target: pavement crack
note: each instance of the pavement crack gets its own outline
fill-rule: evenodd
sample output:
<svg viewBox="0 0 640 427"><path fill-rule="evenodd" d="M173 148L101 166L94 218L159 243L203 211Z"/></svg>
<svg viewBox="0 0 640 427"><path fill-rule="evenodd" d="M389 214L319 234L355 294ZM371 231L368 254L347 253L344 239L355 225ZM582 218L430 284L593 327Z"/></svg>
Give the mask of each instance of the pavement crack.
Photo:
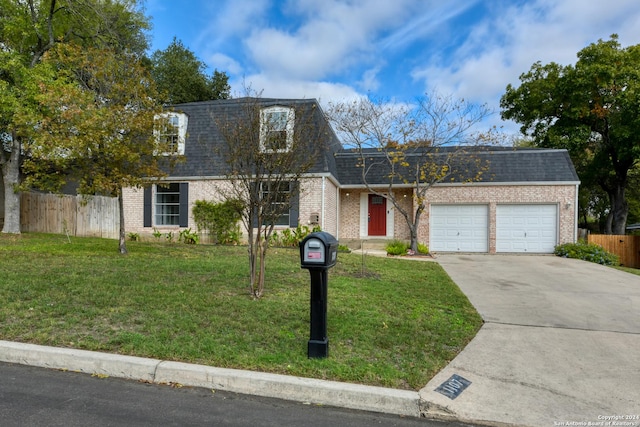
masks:
<svg viewBox="0 0 640 427"><path fill-rule="evenodd" d="M520 323L506 322L494 321L488 320L484 320L484 324L490 324L510 326L521 327L525 327L545 329L553 329L575 331L594 332L615 333L615 334L632 335L633 336L640 335L640 332L620 331L614 330L596 329L592 329L575 327L571 327L552 325L540 325Z"/></svg>

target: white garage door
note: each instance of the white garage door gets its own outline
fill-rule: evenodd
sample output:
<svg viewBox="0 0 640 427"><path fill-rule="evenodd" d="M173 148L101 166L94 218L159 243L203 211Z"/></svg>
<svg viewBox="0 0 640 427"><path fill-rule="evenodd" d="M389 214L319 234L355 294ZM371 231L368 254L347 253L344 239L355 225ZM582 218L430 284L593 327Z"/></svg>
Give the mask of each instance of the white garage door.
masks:
<svg viewBox="0 0 640 427"><path fill-rule="evenodd" d="M513 252L552 253L557 242L557 205L496 205L496 252Z"/></svg>
<svg viewBox="0 0 640 427"><path fill-rule="evenodd" d="M488 252L488 207L484 205L432 205L430 217L430 250L437 252Z"/></svg>

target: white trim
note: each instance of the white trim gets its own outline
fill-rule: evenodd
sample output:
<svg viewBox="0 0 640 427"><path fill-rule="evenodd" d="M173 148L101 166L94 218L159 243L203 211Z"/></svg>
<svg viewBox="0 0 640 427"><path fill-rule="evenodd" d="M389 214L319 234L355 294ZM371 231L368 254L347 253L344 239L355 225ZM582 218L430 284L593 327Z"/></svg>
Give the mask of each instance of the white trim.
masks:
<svg viewBox="0 0 640 427"><path fill-rule="evenodd" d="M325 202L326 181L326 177L322 177L321 192L321 223L320 225L322 230L326 229L325 228L325 213L326 205L325 207L326 201Z"/></svg>
<svg viewBox="0 0 640 427"><path fill-rule="evenodd" d="M178 142L177 151L174 153L162 153L166 156L173 155L185 155L185 149L186 137L188 125L188 117L186 114L177 112L165 112L158 114L154 117L154 120L158 120L159 118L163 118L167 119L173 117L178 118ZM154 134L158 139L160 135L156 128L154 130Z"/></svg>
<svg viewBox="0 0 640 427"><path fill-rule="evenodd" d="M360 195L360 238L363 239L368 238L368 197L369 193L363 192Z"/></svg>
<svg viewBox="0 0 640 427"><path fill-rule="evenodd" d="M386 208L386 215L387 219L386 230L386 238L394 238L394 216L395 211L393 203L390 203L389 196L387 193L385 198Z"/></svg>
<svg viewBox="0 0 640 427"><path fill-rule="evenodd" d="M388 200L388 193L380 193L376 195L384 197L386 209L385 215L386 219L386 234L383 236L372 236L368 235L368 219L369 195L375 194L377 193L367 192L360 192L360 239L375 238L387 238L392 239L394 236L394 219L395 217L393 204Z"/></svg>
<svg viewBox="0 0 640 427"><path fill-rule="evenodd" d="M524 182L481 182L459 183L437 183L432 185L432 187L455 187L472 186L476 187L491 186L569 186L579 185L580 181L532 181ZM344 185L339 187L344 190L355 190L362 189L367 190L370 188L388 188L388 185L383 184L377 185L371 185L369 186L362 184L356 185ZM392 188L399 189L415 188L415 185L411 184L402 184L396 185L395 183Z"/></svg>
<svg viewBox="0 0 640 427"><path fill-rule="evenodd" d="M293 141L293 135L295 119L295 111L293 107L275 106L263 108L260 112L260 148L261 152L270 153L287 152L292 149ZM275 150L267 148L265 144L268 131L272 130L267 125L267 115L273 113L286 113L287 115L285 128L286 134L286 149L279 149Z"/></svg>
<svg viewBox="0 0 640 427"><path fill-rule="evenodd" d="M576 184L575 191L575 198L573 202L574 206L574 230L573 243L576 243L578 239L578 231L579 211L578 207L579 199L579 184Z"/></svg>

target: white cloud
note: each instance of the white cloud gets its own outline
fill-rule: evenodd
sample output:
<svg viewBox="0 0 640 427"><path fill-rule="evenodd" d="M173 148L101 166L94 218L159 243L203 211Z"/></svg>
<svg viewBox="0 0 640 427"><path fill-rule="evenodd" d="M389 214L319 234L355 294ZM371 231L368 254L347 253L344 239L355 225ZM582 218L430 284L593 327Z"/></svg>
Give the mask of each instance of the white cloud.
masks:
<svg viewBox="0 0 640 427"><path fill-rule="evenodd" d="M196 44L215 48L225 43L230 39L238 38L242 38L254 28L264 25L269 5L269 0L218 0L216 1L202 0L200 6L206 10L200 12L205 13L211 17L209 25L201 31L199 36L195 41Z"/></svg>
<svg viewBox="0 0 640 427"><path fill-rule="evenodd" d="M234 59L224 54L220 53L216 53L209 56L207 63L213 68L231 75L241 74L243 70L241 65Z"/></svg>
<svg viewBox="0 0 640 427"><path fill-rule="evenodd" d="M361 96L354 88L344 84L319 81L301 80L295 80L286 78L278 79L262 74L257 74L244 77L243 79L235 79L230 82L233 96L245 96L244 86L250 87L252 91L259 93L263 97L299 99L305 99L313 98L318 99L323 106L330 101L355 99Z"/></svg>
<svg viewBox="0 0 640 427"><path fill-rule="evenodd" d="M408 0L399 0L392 2L385 0L369 0L356 3L332 0L322 2L312 1L290 2L289 7L285 12L304 19L298 27L291 29L268 27L255 29L245 41L249 54L260 70L269 75L282 77L288 76L294 79L323 79L356 64L365 57L372 55L374 41L379 34L395 27L411 13L411 5L417 2Z"/></svg>
<svg viewBox="0 0 640 427"><path fill-rule="evenodd" d="M575 63L577 52L587 45L600 39L608 39L611 33L618 32L623 46L640 42L637 30L640 18L640 10L634 0L611 0L607 2L585 2L581 0L538 0L492 12L482 21L474 23L465 41L443 63L441 58L427 58L424 64L412 70L412 78L422 82L425 88L436 87L440 90L481 103L488 103L491 108L498 110L500 97L509 83L517 85L519 75L529 70L535 61L544 63L555 62L563 64Z"/></svg>
<svg viewBox="0 0 640 427"><path fill-rule="evenodd" d="M373 68L366 70L363 74L362 79L358 83L360 89L366 92L371 91L377 91L380 86L380 82L377 76L380 71L380 65Z"/></svg>

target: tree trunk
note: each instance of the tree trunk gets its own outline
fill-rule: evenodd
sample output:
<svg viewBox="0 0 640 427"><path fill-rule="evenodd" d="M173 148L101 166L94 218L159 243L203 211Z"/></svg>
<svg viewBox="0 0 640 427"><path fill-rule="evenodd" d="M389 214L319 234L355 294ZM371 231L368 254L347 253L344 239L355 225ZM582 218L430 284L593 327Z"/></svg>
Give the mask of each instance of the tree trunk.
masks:
<svg viewBox="0 0 640 427"><path fill-rule="evenodd" d="M15 191L19 183L20 162L20 145L14 137L14 141L11 151L2 164L2 171L4 187L4 223L2 233L20 234L20 192Z"/></svg>
<svg viewBox="0 0 640 427"><path fill-rule="evenodd" d="M626 231L626 225L629 208L625 198L625 188L621 185L617 185L610 195L611 207L611 211L610 215L611 219L610 223L611 225L610 233L616 235L624 235Z"/></svg>
<svg viewBox="0 0 640 427"><path fill-rule="evenodd" d="M417 224L413 224L409 226L410 232L410 249L415 253L419 252L418 251L418 243L417 228Z"/></svg>
<svg viewBox="0 0 640 427"><path fill-rule="evenodd" d="M413 222L410 226L410 230L411 242L410 240L411 250L417 253L418 251L418 233L421 215L424 210L424 206L420 206L416 209L415 216Z"/></svg>
<svg viewBox="0 0 640 427"><path fill-rule="evenodd" d="M249 245L248 249L250 272L250 292L253 298L255 294L256 283L257 271L257 248L259 244L259 236L255 237L251 235L254 232L250 231L249 240Z"/></svg>
<svg viewBox="0 0 640 427"><path fill-rule="evenodd" d="M254 294L255 298L259 299L263 296L266 270L266 255L268 243L264 240L260 243L259 255L260 257L260 264L259 268L260 268L257 280L257 285Z"/></svg>
<svg viewBox="0 0 640 427"><path fill-rule="evenodd" d="M119 237L119 252L124 255L128 253L126 246L125 225L124 205L123 196L123 192L121 188L118 193L119 214L120 218Z"/></svg>

